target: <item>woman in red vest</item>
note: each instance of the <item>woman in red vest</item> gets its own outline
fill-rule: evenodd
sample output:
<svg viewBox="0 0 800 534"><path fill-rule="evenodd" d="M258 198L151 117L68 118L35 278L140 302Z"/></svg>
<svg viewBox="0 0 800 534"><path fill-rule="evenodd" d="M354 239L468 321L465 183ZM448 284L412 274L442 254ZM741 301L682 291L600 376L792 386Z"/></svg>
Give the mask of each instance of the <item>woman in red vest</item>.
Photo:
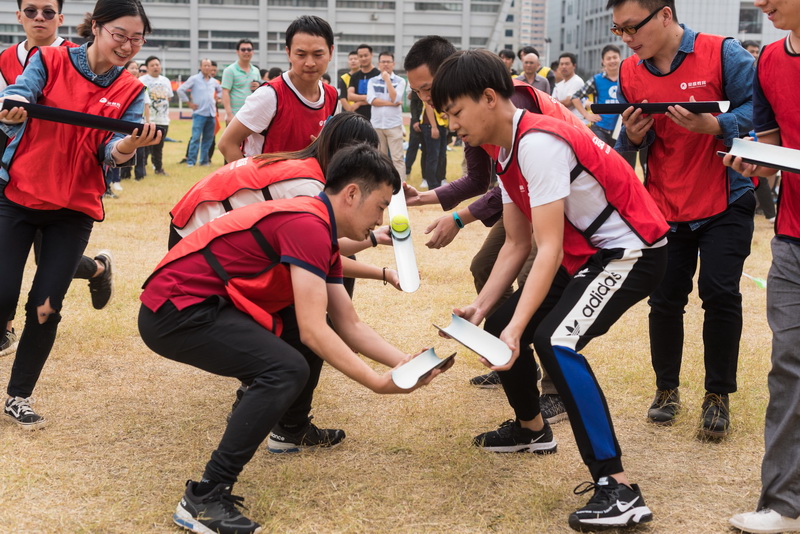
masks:
<svg viewBox="0 0 800 534"><path fill-rule="evenodd" d="M34 429L44 426L46 420L31 408L31 395L55 340L62 302L90 236L93 223L104 218L102 199L105 187L101 164L116 166L133 164L136 148L156 143L160 136L151 123L129 136L28 118L22 107L0 112L1 128L11 140L5 148L0 169L0 249L4 252L0 266L0 324L13 315L19 297L24 268L36 230L42 230L42 246L36 273L25 308L26 317L7 391L4 413L23 428ZM123 68L124 63L139 51L151 26L139 0L99 0L92 12L77 29L88 42L80 47L42 47L32 56L22 75L0 94L0 100L7 98L136 122L143 112L143 86Z"/></svg>

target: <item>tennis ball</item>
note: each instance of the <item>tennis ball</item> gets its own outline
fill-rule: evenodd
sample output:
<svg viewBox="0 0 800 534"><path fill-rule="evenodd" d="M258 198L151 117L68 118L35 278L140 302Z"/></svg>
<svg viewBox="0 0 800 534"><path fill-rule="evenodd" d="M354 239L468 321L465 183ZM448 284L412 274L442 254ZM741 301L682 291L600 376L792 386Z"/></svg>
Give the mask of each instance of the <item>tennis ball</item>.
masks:
<svg viewBox="0 0 800 534"><path fill-rule="evenodd" d="M402 233L409 229L409 222L407 216L403 215L395 215L391 221L391 227L394 232L398 233Z"/></svg>

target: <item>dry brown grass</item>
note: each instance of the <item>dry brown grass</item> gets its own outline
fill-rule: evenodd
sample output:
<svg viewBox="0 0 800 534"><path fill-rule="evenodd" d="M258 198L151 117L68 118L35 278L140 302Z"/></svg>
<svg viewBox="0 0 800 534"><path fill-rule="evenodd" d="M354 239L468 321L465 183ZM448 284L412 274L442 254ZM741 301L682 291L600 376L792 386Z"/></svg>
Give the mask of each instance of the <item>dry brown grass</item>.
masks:
<svg viewBox="0 0 800 534"><path fill-rule="evenodd" d="M361 315L388 339L409 352L434 344L441 355L458 348L457 365L427 388L409 396L381 398L325 366L315 403L316 424L345 428L349 437L340 448L322 453L276 458L262 449L244 471L235 492L246 497L250 515L272 532L569 532L565 518L586 499L572 495L573 486L588 478L566 422L554 426L560 452L550 456L481 454L470 446L471 437L513 416L501 392L471 389L467 379L485 370L472 354L437 336L430 322L447 323L452 306L468 303L475 293L467 266L487 230L472 224L446 250L426 250L420 231L442 211L433 207L412 210L417 256L424 283L416 294L406 295L374 281L358 283L354 302ZM0 532L61 533L176 532L170 518L187 478L197 478L221 435L237 383L168 361L150 352L139 339L136 326L140 285L165 252L169 207L203 172L168 164L169 177L149 176L142 182L125 181L121 199L107 202L108 221L96 226L88 251L110 248L115 256L115 297L105 311L93 311L84 283L76 282L69 293L57 342L34 395L51 425L43 431L27 434L4 422L0 427ZM635 306L608 334L584 350L607 395L630 477L641 485L656 519L640 532L726 533L729 515L754 508L758 495L770 338L765 316L765 290L742 280L746 314L740 364L740 392L731 397L735 432L722 444L703 443L694 438L702 394L701 310L695 294L686 315L687 332L682 391L686 409L672 428L655 428L644 419L655 386L648 353L646 305ZM745 269L753 276L767 277L771 229L762 217L757 217L753 251ZM379 265L393 265L392 250L370 249L361 258ZM179 161L186 143L166 145L165 161ZM189 123L173 123L170 136L188 141ZM451 152L450 177L458 176L460 152ZM0 377L7 378L13 358L0 360ZM417 169L410 182L420 181Z"/></svg>

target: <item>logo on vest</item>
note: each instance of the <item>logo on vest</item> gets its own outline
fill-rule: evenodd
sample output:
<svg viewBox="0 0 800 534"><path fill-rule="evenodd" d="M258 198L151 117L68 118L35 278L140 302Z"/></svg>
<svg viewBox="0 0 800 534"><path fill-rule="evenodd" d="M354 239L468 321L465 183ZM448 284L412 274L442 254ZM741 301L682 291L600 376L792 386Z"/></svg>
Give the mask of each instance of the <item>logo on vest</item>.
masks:
<svg viewBox="0 0 800 534"><path fill-rule="evenodd" d="M603 304L608 294L612 292L622 278L620 274L608 271L605 277L597 279L597 285L588 294L588 298L582 310L583 317L592 318Z"/></svg>
<svg viewBox="0 0 800 534"><path fill-rule="evenodd" d="M122 108L121 107L121 104L116 102L108 101L108 99L104 97L99 100L99 102L104 104L107 106L112 106L118 109Z"/></svg>
<svg viewBox="0 0 800 534"><path fill-rule="evenodd" d="M702 81L686 82L682 82L679 87L683 90L699 88L704 87L707 85L707 81L703 80Z"/></svg>

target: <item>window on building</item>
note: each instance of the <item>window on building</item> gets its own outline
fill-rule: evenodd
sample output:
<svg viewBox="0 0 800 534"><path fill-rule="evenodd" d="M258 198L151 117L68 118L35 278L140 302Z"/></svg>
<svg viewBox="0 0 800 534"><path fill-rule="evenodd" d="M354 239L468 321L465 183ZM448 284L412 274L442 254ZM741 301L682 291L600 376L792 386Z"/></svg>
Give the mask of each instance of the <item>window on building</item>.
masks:
<svg viewBox="0 0 800 534"><path fill-rule="evenodd" d="M396 2L359 0L336 0L336 8L352 8L359 9L382 10L395 10Z"/></svg>
<svg viewBox="0 0 800 534"><path fill-rule="evenodd" d="M739 33L762 33L762 14L760 10L750 6L743 6L740 8L739 23Z"/></svg>
<svg viewBox="0 0 800 534"><path fill-rule="evenodd" d="M449 3L437 2L415 2L414 7L415 11L462 11L462 4L453 2Z"/></svg>
<svg viewBox="0 0 800 534"><path fill-rule="evenodd" d="M198 0L198 4L219 5L258 5L258 0Z"/></svg>
<svg viewBox="0 0 800 534"><path fill-rule="evenodd" d="M316 8L325 8L329 5L327 0L268 0L268 5L273 6L307 7Z"/></svg>
<svg viewBox="0 0 800 534"><path fill-rule="evenodd" d="M505 36L508 37L513 37L514 32L513 29L506 29L505 32Z"/></svg>
<svg viewBox="0 0 800 534"><path fill-rule="evenodd" d="M508 14L506 18L506 22L514 23L514 15L512 14Z"/></svg>

